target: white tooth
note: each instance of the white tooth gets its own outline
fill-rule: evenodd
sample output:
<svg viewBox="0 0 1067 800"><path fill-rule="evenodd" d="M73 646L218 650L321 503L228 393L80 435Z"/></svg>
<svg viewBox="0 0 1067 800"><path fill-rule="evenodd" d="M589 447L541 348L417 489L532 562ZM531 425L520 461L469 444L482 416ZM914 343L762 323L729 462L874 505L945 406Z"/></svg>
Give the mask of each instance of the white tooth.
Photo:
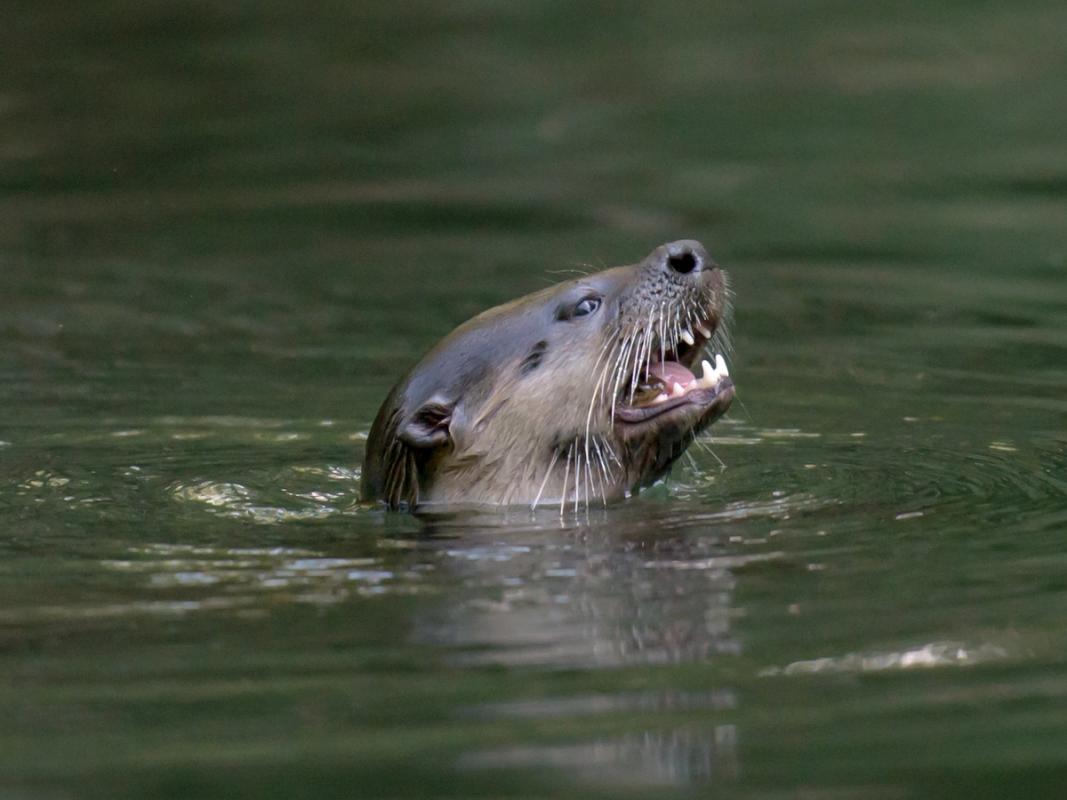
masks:
<svg viewBox="0 0 1067 800"><path fill-rule="evenodd" d="M702 370L702 375L700 379L701 386L708 388L714 387L717 381L718 376L708 360L704 360L701 362Z"/></svg>
<svg viewBox="0 0 1067 800"><path fill-rule="evenodd" d="M716 354L716 371L720 377L726 377L730 375L725 361L721 354Z"/></svg>
<svg viewBox="0 0 1067 800"><path fill-rule="evenodd" d="M666 393L662 393L656 397L652 400L652 404L664 402L670 398Z"/></svg>
<svg viewBox="0 0 1067 800"><path fill-rule="evenodd" d="M687 330L683 330L680 334L680 338L686 343L691 346L695 344L695 340L691 333Z"/></svg>
<svg viewBox="0 0 1067 800"><path fill-rule="evenodd" d="M698 323L694 325L694 326L699 333L705 338L709 338L710 339L712 335L710 330L708 330L707 326L702 323Z"/></svg>
<svg viewBox="0 0 1067 800"><path fill-rule="evenodd" d="M675 382L673 385L672 397L679 397L685 394L685 390L680 383Z"/></svg>

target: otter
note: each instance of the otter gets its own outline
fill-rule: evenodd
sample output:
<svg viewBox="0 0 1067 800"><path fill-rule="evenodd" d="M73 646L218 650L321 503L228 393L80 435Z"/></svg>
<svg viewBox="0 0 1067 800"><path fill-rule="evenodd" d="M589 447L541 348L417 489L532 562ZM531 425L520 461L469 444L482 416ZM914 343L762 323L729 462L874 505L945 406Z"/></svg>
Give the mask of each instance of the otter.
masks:
<svg viewBox="0 0 1067 800"><path fill-rule="evenodd" d="M661 245L642 261L569 280L486 311L464 323L431 349L388 394L369 432L361 478L363 501L380 501L393 510L465 506L559 505L561 511L627 497L662 477L698 434L728 410L735 390L722 353L728 349L725 332L730 305L727 276L698 241L684 240Z"/></svg>

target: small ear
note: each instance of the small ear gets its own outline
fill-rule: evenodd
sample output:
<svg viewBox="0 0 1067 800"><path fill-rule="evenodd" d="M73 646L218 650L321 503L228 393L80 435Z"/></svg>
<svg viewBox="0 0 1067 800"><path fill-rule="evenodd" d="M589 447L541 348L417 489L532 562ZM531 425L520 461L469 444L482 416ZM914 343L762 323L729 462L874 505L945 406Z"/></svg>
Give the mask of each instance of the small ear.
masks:
<svg viewBox="0 0 1067 800"><path fill-rule="evenodd" d="M445 445L451 441L450 428L454 404L432 399L421 406L400 425L397 435L401 441L413 448L433 448Z"/></svg>

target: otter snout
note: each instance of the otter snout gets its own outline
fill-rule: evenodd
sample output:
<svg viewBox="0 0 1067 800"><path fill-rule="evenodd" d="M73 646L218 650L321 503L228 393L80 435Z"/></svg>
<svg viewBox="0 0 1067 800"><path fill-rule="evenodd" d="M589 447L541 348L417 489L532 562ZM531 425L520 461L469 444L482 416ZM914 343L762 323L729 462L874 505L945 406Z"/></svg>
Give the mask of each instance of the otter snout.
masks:
<svg viewBox="0 0 1067 800"><path fill-rule="evenodd" d="M703 272L715 269L717 265L700 242L693 240L680 240L659 246L650 256L649 261L656 267L674 277L679 276L696 276Z"/></svg>

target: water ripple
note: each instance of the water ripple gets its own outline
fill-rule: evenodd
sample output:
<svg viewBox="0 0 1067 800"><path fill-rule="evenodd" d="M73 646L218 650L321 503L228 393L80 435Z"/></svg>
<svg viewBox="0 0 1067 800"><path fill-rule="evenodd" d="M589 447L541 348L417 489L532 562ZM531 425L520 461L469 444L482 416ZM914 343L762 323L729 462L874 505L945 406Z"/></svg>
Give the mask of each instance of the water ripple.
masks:
<svg viewBox="0 0 1067 800"><path fill-rule="evenodd" d="M838 673L857 673L880 672L893 670L924 669L952 666L968 666L1010 658L1007 649L991 643L969 645L959 642L943 641L928 643L908 650L870 653L851 653L843 656L827 657L793 662L781 667L767 667L759 672L763 677Z"/></svg>
<svg viewBox="0 0 1067 800"><path fill-rule="evenodd" d="M256 490L240 483L227 481L204 480L192 483L178 483L171 487L171 495L180 502L196 504L215 514L226 517L246 519L261 524L281 524L287 522L324 519L347 511L334 504L348 496L349 491L327 491L316 489L304 491L281 489L281 493L295 502L293 507L264 502Z"/></svg>

